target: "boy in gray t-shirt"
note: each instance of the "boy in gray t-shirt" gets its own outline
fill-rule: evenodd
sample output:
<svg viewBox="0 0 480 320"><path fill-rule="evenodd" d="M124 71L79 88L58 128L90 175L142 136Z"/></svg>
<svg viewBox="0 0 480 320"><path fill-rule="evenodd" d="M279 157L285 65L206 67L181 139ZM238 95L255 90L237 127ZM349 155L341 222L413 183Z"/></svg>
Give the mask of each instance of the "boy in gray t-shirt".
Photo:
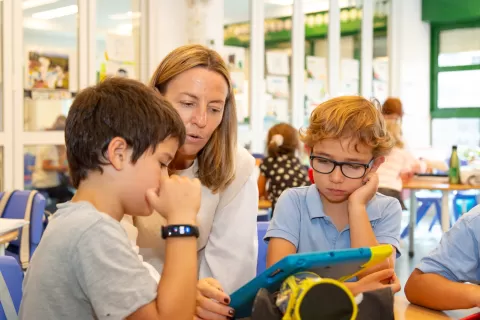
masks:
<svg viewBox="0 0 480 320"><path fill-rule="evenodd" d="M72 201L61 205L49 225L32 259L24 281L23 298L20 310L20 319L148 319L192 319L194 315L197 279L196 238L198 234L195 224L201 194L199 181L176 176L169 177L167 166L185 140L185 128L178 113L153 90L138 82L126 79L113 78L80 92L72 105L67 119L65 137L71 178L77 192ZM159 286L140 261L119 221L128 213L134 216L150 215L154 209L164 216L171 227L166 233L166 260Z"/></svg>

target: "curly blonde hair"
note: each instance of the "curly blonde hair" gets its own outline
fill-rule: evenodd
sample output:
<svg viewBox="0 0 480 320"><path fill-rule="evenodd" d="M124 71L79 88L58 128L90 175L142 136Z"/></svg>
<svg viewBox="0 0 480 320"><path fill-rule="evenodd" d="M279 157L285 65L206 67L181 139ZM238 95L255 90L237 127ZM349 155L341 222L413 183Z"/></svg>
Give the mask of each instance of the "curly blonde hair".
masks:
<svg viewBox="0 0 480 320"><path fill-rule="evenodd" d="M364 98L359 96L343 96L331 99L321 104L315 108L310 117L309 126L300 133L302 141L311 149L317 143L326 139L334 139L353 138L352 141L355 145L356 150L359 144L372 148L372 153L374 157L385 156L390 152L394 145L394 141L388 132L383 117L380 112L371 102Z"/></svg>

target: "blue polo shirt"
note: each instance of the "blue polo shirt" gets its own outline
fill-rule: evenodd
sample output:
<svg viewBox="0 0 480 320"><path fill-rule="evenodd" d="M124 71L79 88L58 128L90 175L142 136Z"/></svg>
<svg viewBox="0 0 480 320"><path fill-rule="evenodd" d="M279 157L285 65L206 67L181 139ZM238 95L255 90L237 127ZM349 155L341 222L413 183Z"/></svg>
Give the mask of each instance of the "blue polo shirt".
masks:
<svg viewBox="0 0 480 320"><path fill-rule="evenodd" d="M341 231L337 230L330 217L325 214L319 192L314 184L307 187L291 188L282 193L276 205L274 214L265 238L266 242L271 238L282 238L292 243L297 249L297 253L345 249L350 248L350 226L348 225ZM397 257L400 257L399 244L402 210L400 203L397 199L377 193L368 204L366 209L372 228L377 240L381 244L392 244L397 250Z"/></svg>
<svg viewBox="0 0 480 320"><path fill-rule="evenodd" d="M459 282L469 282L476 283L480 282L480 206L479 204L461 217L449 231L443 235L439 245L427 256L423 258L417 268L425 273L433 273L438 274L452 281Z"/></svg>

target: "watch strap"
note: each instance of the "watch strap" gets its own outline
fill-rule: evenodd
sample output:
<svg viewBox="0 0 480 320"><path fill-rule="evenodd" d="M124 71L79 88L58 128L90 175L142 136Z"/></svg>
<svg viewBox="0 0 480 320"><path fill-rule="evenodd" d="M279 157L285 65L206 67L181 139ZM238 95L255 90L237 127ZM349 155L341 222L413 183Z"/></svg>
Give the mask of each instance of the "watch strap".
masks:
<svg viewBox="0 0 480 320"><path fill-rule="evenodd" d="M199 232L198 227L191 225L169 225L165 226L162 226L162 238L165 239L169 237L190 237L194 236L198 238L199 236Z"/></svg>

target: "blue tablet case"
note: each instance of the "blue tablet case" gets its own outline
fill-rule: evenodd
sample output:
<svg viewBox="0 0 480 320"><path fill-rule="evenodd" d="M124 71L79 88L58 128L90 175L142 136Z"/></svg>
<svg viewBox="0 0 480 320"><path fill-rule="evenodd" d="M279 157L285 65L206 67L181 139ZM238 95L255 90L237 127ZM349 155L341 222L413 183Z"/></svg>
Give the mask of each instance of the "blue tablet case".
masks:
<svg viewBox="0 0 480 320"><path fill-rule="evenodd" d="M260 288L264 288L272 293L280 289L280 286L287 277L293 274L304 271L311 271L322 277L335 279L340 281L344 281L353 277L364 269L380 262L392 255L394 249L389 245L381 245L370 248L363 248L347 249L323 252L318 252L294 254L287 256L269 268L232 294L230 306L236 311L236 318L243 318L251 315L254 300L257 293Z"/></svg>

